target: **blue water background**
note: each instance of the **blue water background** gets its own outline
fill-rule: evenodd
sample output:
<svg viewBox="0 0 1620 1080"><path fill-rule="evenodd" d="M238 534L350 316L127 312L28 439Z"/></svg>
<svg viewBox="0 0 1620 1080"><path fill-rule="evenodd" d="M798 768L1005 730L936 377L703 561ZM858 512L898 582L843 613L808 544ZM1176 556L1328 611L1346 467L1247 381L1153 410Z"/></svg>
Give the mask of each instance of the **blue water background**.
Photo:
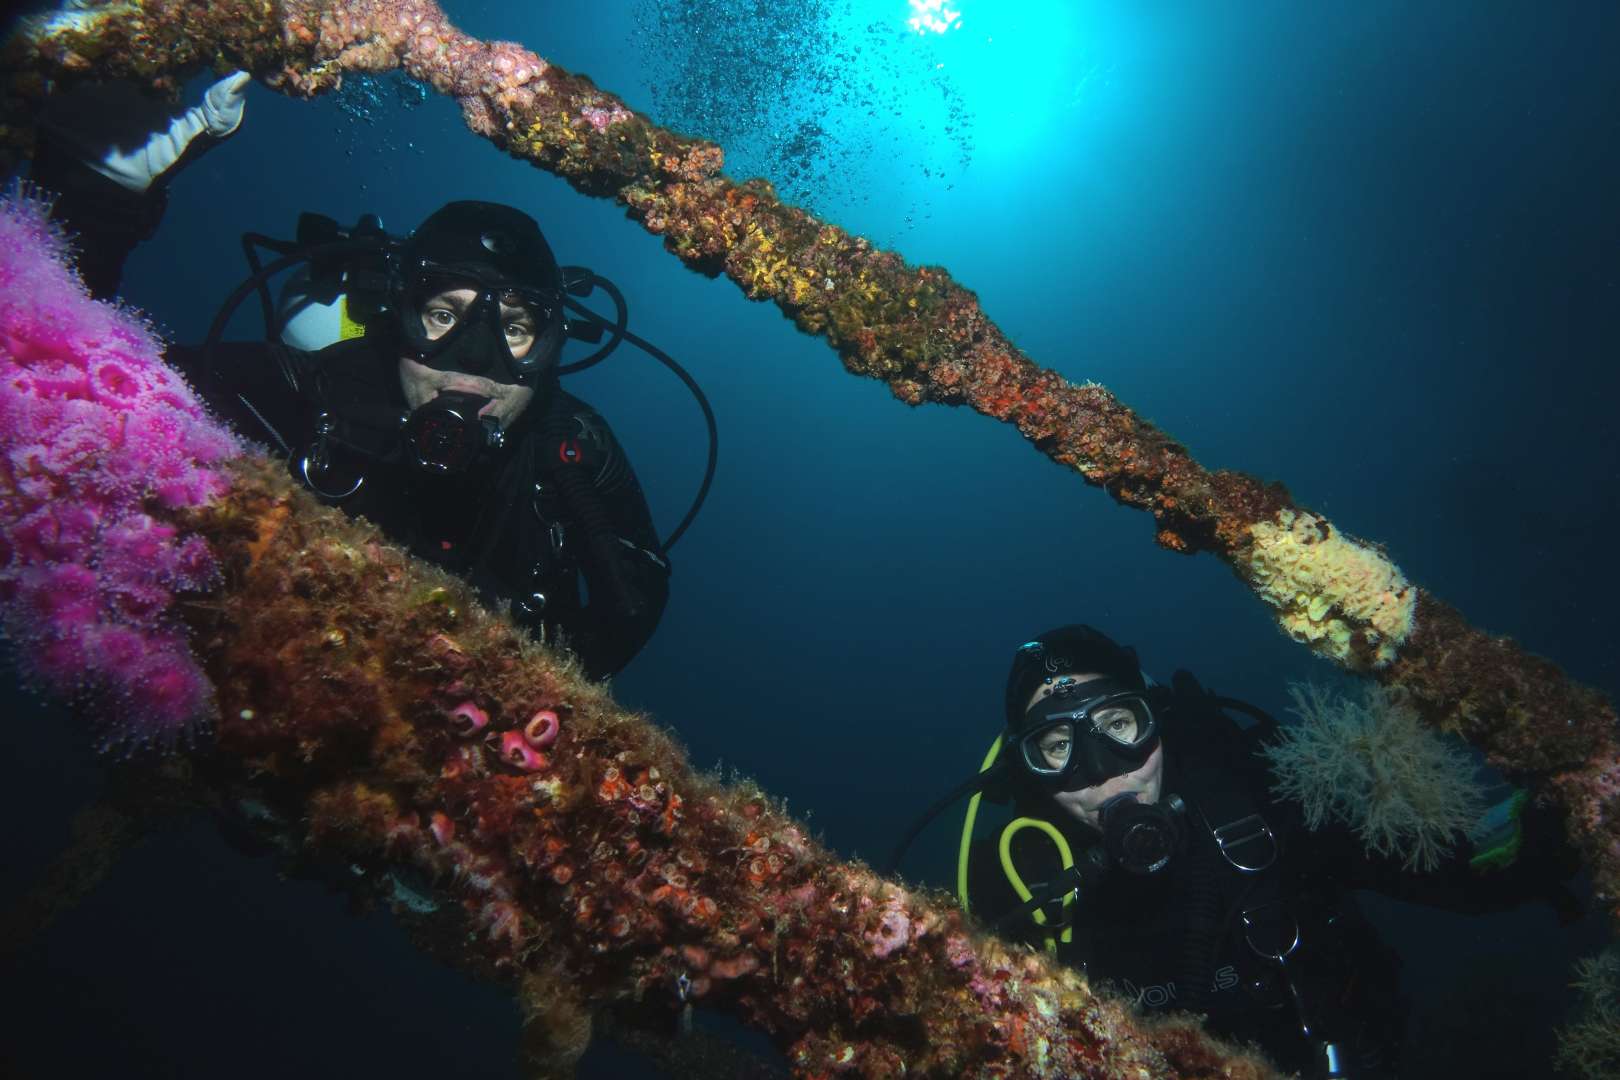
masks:
<svg viewBox="0 0 1620 1080"><path fill-rule="evenodd" d="M1385 547L1414 581L1610 694L1617 690L1615 393L1620 389L1620 7L1605 3L1561 5L1553 15L1519 4L1004 4L980 17L965 0L964 26L948 41L893 35L892 51L863 53L910 122L862 132L859 110L828 114L823 187L804 196L821 216L952 273L1029 356L1075 380L1095 380L1186 444L1202 463L1284 481L1299 501ZM305 208L348 221L370 210L401 231L450 198L508 201L539 218L563 262L588 264L623 287L636 329L682 361L710 394L722 431L721 463L707 510L676 550L672 602L656 638L615 685L616 697L676 730L698 764L753 776L846 855L880 861L916 811L975 767L999 723L1000 686L1012 647L1042 628L1086 620L1133 644L1156 676L1186 666L1219 690L1282 711L1287 681L1334 674L1276 631L1265 609L1213 558L1176 556L1153 545L1151 522L1041 457L1010 429L963 409L903 407L880 383L849 378L832 352L729 284L690 273L611 203L587 198L466 133L451 102L375 107L368 120L254 89L242 133L179 178L162 232L132 260L125 294L180 340L198 340L222 295L244 273L236 238L244 229L285 234ZM338 898L237 855L205 825L151 840L22 959L5 1039L23 1076L515 1076L516 1017L504 990L474 984L417 953L385 918L348 918ZM1473 920L1376 900L1369 905L1404 957L1415 1026L1447 1030L1448 1062L1472 1076L1539 1074L1566 1004L1569 963L1601 942L1601 920L1560 929L1546 907ZM663 529L677 521L699 478L705 449L700 415L672 377L629 349L568 385L603 411L630 452ZM9 895L65 841L68 817L97 791L101 769L56 706L19 698L6 729ZM646 4L447 4L458 25L479 36L516 39L659 117L636 21ZM906 866L913 879L948 882L955 815L926 833ZM638 1063L598 1048L581 1075L636 1075ZM861 4L861 19L905 19L904 3Z"/></svg>

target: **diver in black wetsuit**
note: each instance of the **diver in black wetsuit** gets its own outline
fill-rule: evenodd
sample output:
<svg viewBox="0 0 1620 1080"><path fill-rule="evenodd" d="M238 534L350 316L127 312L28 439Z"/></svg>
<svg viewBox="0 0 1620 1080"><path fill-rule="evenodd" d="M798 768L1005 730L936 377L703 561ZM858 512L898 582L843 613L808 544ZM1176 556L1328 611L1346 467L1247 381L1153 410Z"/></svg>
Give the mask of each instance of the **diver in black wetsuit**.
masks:
<svg viewBox="0 0 1620 1080"><path fill-rule="evenodd" d="M964 905L1003 935L1046 950L1128 997L1146 1011L1184 1010L1206 1014L1211 1031L1260 1046L1282 1067L1310 1077L1392 1077L1404 1027L1395 958L1357 911L1351 891L1367 888L1401 899L1469 913L1502 910L1533 900L1554 902L1564 917L1579 913L1559 884L1575 871L1572 854L1556 838L1557 822L1527 815L1522 826L1538 830L1511 867L1484 875L1482 852L1467 849L1430 874L1407 873L1395 860L1372 859L1349 830L1306 831L1299 807L1272 798L1259 750L1277 729L1274 720L1250 706L1208 693L1185 671L1168 688L1150 684L1133 653L1088 626L1067 626L1042 635L1018 649L1005 687L1006 728L980 774L931 809L928 817L973 791L957 882ZM994 839L972 843L972 827L981 796L1012 805L1012 820ZM1226 710L1246 712L1259 723L1243 729ZM920 829L920 821L896 852L895 863Z"/></svg>
<svg viewBox="0 0 1620 1080"><path fill-rule="evenodd" d="M294 476L325 501L373 522L413 553L463 577L536 635L574 651L591 677L604 678L622 669L652 635L667 601L669 566L628 458L599 412L561 389L556 371L564 340L578 330L564 318L564 276L536 222L515 208L482 202L456 202L430 215L405 242L390 242L376 230L377 304L360 322L343 308L342 340L313 352L265 342L170 348L168 357L232 426L284 453ZM98 296L115 293L127 254L158 227L173 172L240 124L245 74L217 82L201 105L176 117L128 89L64 96L45 119L33 171L34 182L57 195L54 215L78 237L80 273Z"/></svg>

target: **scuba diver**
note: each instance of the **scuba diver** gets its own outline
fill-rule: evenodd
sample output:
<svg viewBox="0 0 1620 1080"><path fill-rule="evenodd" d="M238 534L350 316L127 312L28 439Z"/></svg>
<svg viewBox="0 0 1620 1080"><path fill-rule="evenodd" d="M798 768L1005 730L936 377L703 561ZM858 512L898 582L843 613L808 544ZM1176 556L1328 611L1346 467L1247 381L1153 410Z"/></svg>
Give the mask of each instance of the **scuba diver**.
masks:
<svg viewBox="0 0 1620 1080"><path fill-rule="evenodd" d="M715 460L714 416L696 386L674 361L627 330L622 294L585 268L560 266L535 220L510 206L464 200L437 209L406 238L389 237L373 215L346 230L330 219L304 214L294 243L251 234L242 239L253 274L226 302L202 347L172 347L167 354L218 415L285 457L293 477L326 503L367 519L413 553L458 575L541 640L568 648L594 680L620 671L655 632L668 597L668 549L693 519L708 489ZM126 256L159 225L170 179L191 160L235 131L242 120L245 72L214 83L200 105L178 115L129 86L90 86L60 96L42 119L32 180L57 195L54 215L78 237L80 273L94 294L115 293ZM630 340L675 371L697 397L710 427L709 468L692 509L668 539L660 542L630 460L600 413L559 386L559 376L600 362L621 340ZM256 293L265 309L267 342L220 342L223 327L243 300ZM568 338L599 343L606 327L614 338L586 360L563 366L560 355ZM614 323L571 299L603 286L619 309ZM274 311L267 285L272 275L303 264ZM270 248L284 257L261 269L254 246Z"/></svg>
<svg viewBox="0 0 1620 1080"><path fill-rule="evenodd" d="M1404 1029L1395 958L1358 911L1351 891L1367 888L1400 899L1467 913L1505 910L1535 899L1553 903L1564 920L1579 917L1579 902L1559 885L1578 868L1552 815L1525 811L1522 794L1512 801L1511 835L1469 845L1432 873L1407 872L1398 861L1370 857L1350 829L1306 830L1301 807L1272 797L1260 749L1278 732L1275 720L1253 706L1208 692L1187 672L1177 672L1170 687L1155 685L1141 670L1134 652L1088 626L1070 625L1043 634L1016 650L1005 688L1005 726L977 775L937 802L902 840L891 861L892 870L923 826L960 797L972 793L959 851L957 888L962 905L1003 936L1043 949L1153 1013L1176 1009L1205 1014L1212 1032L1261 1046L1281 1068L1310 1077L1392 1077ZM1011 806L1011 821L992 839L974 839L974 824L983 798ZM1230 709L1255 721L1245 728L1227 714Z"/></svg>

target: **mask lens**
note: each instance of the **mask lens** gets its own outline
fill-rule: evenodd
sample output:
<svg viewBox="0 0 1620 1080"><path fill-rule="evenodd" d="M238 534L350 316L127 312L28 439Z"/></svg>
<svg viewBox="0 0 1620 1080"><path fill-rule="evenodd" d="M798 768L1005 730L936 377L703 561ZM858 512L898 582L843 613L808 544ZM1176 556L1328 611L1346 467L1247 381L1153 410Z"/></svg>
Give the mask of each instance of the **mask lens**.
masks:
<svg viewBox="0 0 1620 1080"><path fill-rule="evenodd" d="M1121 746L1136 746L1146 737L1149 725L1139 702L1121 702L1107 704L1093 711L1090 718L1094 731Z"/></svg>
<svg viewBox="0 0 1620 1080"><path fill-rule="evenodd" d="M505 344L511 362L518 371L527 372L540 364L550 351L545 340L552 323L554 308L545 298L526 290L507 290L498 294L498 314L501 330L501 339Z"/></svg>
<svg viewBox="0 0 1620 1080"><path fill-rule="evenodd" d="M1074 725L1066 720L1025 736L1022 742L1023 754L1027 765L1035 774L1054 775L1063 772L1068 766L1074 751Z"/></svg>

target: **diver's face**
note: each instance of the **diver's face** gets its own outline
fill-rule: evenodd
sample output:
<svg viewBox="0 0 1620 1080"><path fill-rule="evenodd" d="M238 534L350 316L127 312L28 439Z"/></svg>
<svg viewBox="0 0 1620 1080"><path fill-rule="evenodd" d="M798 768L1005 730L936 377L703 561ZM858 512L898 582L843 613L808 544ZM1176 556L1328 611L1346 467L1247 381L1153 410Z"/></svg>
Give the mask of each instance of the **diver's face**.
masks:
<svg viewBox="0 0 1620 1080"><path fill-rule="evenodd" d="M1055 793L1052 797L1055 803L1072 817L1095 830L1100 831L1100 809L1111 799L1122 794L1132 794L1143 804L1154 804L1160 799L1162 784L1163 750L1162 739L1141 765L1132 772L1110 778L1099 785ZM1074 748L1068 744L1070 736L1056 728L1044 736L1037 747L1052 768L1060 768ZM1069 677L1077 685L1104 677L1096 672L1054 676L1054 682L1036 689L1026 706L1026 710L1051 694L1057 678Z"/></svg>
<svg viewBox="0 0 1620 1080"><path fill-rule="evenodd" d="M536 393L530 387L514 383L502 383L486 377L455 371L440 371L408 358L400 358L400 375L404 395L410 408L415 409L445 391L466 392L491 399L480 410L479 416L493 416L504 431L529 405ZM479 295L471 287L443 291L425 301L419 313L428 340L437 340L458 325ZM535 345L537 333L536 321L524 307L506 302L503 297L500 307L503 336L513 358L522 359Z"/></svg>

